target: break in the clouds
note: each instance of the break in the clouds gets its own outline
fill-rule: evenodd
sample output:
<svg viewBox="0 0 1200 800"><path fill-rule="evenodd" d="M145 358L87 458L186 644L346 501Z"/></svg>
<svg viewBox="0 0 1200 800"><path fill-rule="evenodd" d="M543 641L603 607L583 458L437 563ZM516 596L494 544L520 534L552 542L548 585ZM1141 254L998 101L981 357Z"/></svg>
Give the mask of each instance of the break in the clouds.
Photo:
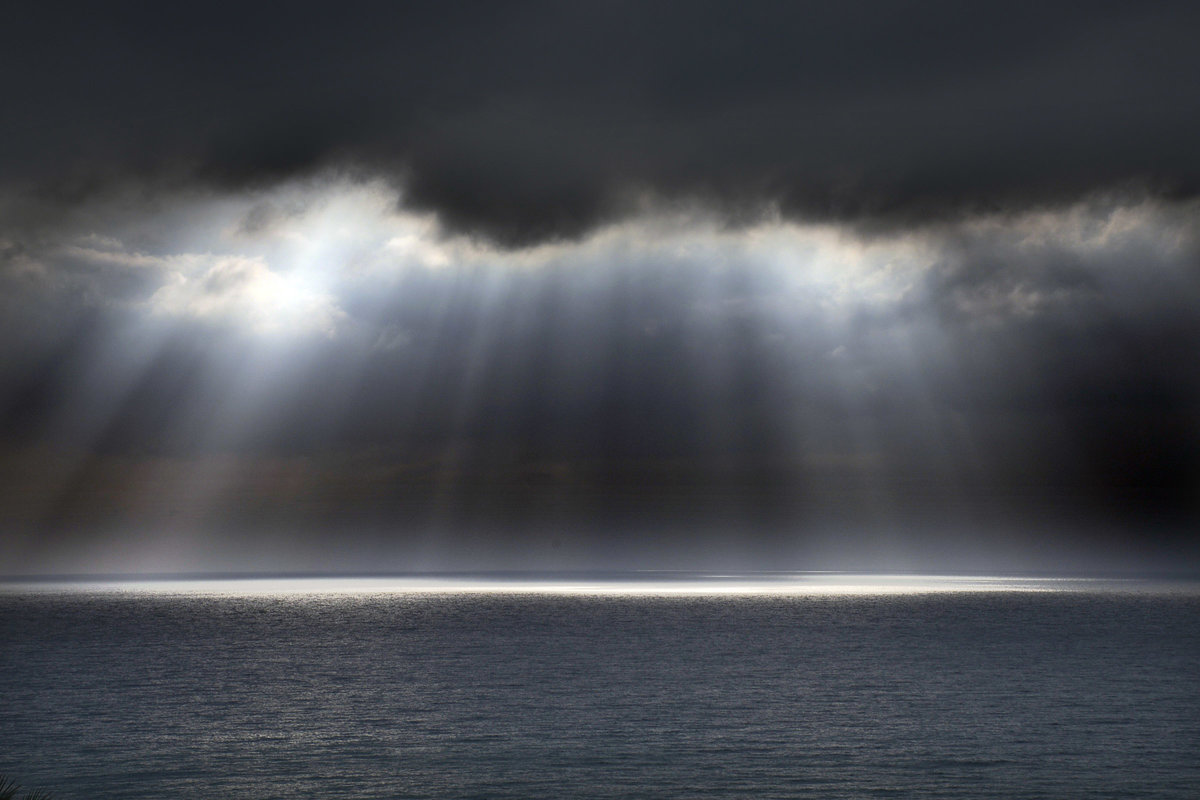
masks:
<svg viewBox="0 0 1200 800"><path fill-rule="evenodd" d="M1045 567L1196 564L1195 525L1200 513L1200 250L1196 13L1193 4L788 3L400 4L387 8L332 7L21 8L0 29L0 370L0 572L50 569L533 566Z"/></svg>

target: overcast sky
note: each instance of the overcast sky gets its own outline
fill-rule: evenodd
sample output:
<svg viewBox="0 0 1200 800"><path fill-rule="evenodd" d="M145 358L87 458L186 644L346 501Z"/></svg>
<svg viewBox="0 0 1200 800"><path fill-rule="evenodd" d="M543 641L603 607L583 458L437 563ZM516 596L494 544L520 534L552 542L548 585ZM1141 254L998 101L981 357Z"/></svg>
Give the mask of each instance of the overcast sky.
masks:
<svg viewBox="0 0 1200 800"><path fill-rule="evenodd" d="M161 7L33 4L6 14L0 41L0 574L55 571L666 567L966 570L1200 568L1200 54L1195 3L437 3Z"/></svg>

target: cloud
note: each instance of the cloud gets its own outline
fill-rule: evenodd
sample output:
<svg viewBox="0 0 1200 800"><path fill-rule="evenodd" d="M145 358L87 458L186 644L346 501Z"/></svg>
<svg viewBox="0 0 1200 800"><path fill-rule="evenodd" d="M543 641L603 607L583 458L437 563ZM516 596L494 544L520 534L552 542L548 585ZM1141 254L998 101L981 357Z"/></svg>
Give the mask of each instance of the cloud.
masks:
<svg viewBox="0 0 1200 800"><path fill-rule="evenodd" d="M219 257L203 259L207 263L201 268L187 271L173 270L164 283L146 302L155 313L200 319L240 322L255 330L269 332L303 333L313 331L332 336L344 314L330 295L313 289L294 279L274 272L260 259Z"/></svg>
<svg viewBox="0 0 1200 800"><path fill-rule="evenodd" d="M109 307L131 311L144 307L156 315L235 325L262 332L282 332L294 335L313 331L331 335L344 315L333 297L306 283L304 277L286 276L272 270L262 258L207 253L149 254L125 249L119 240L92 235L81 239L84 244L72 244L50 249L41 255L34 270L41 285L34 295L71 295L77 307Z"/></svg>
<svg viewBox="0 0 1200 800"><path fill-rule="evenodd" d="M541 2L491 5L466 12L452 4L406 4L372 9L305 7L283 18L272 9L210 4L201 16L170 7L73 14L27 5L8 17L0 44L0 84L14 120L0 135L0 184L25 187L59 217L62 207L110 186L136 183L158 193L199 185L250 189L332 168L384 178L408 207L435 214L444 230L521 246L584 234L654 204L699 202L738 222L779 211L794 220L850 221L865 226L901 226L1001 209L1068 205L1105 187L1128 187L1166 197L1192 197L1200 171L1194 140L1200 122L1191 79L1200 65L1190 34L1200 21L1195 3L934 3L903 5L874 1L821 6L768 2L732 11L726 3L616 3L586 8ZM242 220L247 234L271 223L265 207Z"/></svg>
<svg viewBox="0 0 1200 800"><path fill-rule="evenodd" d="M1200 166L1196 3L793 3L531 3L274 7L221 4L81 9L23 4L0 27L0 89L9 112L0 131L0 469L0 530L81 539L145 524L243 532L449 530L605 528L603 546L636 548L637 529L685 550L705 525L780 544L815 530L1021 527L1184 531L1200 514L1200 380L1193 364L1200 335ZM477 544L499 547L505 536L483 533Z"/></svg>

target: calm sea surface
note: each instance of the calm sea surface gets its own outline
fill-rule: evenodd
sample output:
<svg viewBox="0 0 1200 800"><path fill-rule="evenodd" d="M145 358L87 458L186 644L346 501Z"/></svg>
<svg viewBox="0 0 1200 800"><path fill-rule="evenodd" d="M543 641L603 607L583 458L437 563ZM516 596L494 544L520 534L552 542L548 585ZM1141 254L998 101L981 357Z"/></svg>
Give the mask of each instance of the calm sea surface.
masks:
<svg viewBox="0 0 1200 800"><path fill-rule="evenodd" d="M68 800L155 798L693 798L697 797L1200 798L1200 596L1194 586L1072 582L892 583L876 589L824 580L810 592L716 578L712 584L612 588L617 584L422 587L259 585L0 587L0 773Z"/></svg>

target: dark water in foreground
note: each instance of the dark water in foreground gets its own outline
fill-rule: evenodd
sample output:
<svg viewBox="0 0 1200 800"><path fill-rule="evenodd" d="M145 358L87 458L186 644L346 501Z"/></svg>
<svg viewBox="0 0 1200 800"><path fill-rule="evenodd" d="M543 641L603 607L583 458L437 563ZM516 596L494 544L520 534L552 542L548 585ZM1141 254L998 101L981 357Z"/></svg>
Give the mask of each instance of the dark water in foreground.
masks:
<svg viewBox="0 0 1200 800"><path fill-rule="evenodd" d="M1193 591L944 591L912 594L708 595L493 593L252 594L33 592L0 590L0 774L52 790L56 798L450 798L699 797L1192 798L1200 796L1200 597Z"/></svg>

